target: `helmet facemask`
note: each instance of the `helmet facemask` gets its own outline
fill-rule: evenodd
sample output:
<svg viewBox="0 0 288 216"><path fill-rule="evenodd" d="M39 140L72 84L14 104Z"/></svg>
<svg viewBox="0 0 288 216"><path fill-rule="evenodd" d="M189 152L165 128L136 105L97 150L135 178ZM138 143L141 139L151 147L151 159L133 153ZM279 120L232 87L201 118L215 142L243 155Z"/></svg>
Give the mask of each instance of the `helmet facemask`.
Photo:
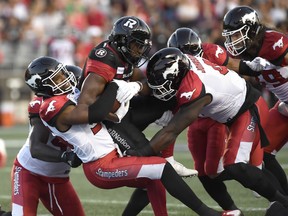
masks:
<svg viewBox="0 0 288 216"><path fill-rule="evenodd" d="M152 44L151 40L149 39L140 39L136 37L132 36L127 36L126 39L126 43L122 45L120 50L122 54L126 60L128 62L136 67L140 67L149 59L148 54L150 51Z"/></svg>
<svg viewBox="0 0 288 216"><path fill-rule="evenodd" d="M157 98L164 101L168 101L176 95L177 91L176 89L173 89L172 84L173 84L171 80L167 80L161 85L153 85L148 83L148 85L152 90L153 95Z"/></svg>
<svg viewBox="0 0 288 216"><path fill-rule="evenodd" d="M247 41L250 39L248 35L249 33L250 28L248 25L244 25L239 29L231 31L225 31L221 34L226 38L226 42L225 40L224 44L227 50L230 54L234 56L238 56L242 53L247 49Z"/></svg>
<svg viewBox="0 0 288 216"><path fill-rule="evenodd" d="M73 73L68 71L64 65L63 64L59 64L57 67L57 69L55 71L51 70L48 71L48 74L51 74L42 80L42 86L44 87L48 87L52 90L52 94L55 95L61 95L72 92L75 87L76 87L77 83L76 79ZM62 73L66 78L61 81L62 82L57 82L58 78L58 76Z"/></svg>

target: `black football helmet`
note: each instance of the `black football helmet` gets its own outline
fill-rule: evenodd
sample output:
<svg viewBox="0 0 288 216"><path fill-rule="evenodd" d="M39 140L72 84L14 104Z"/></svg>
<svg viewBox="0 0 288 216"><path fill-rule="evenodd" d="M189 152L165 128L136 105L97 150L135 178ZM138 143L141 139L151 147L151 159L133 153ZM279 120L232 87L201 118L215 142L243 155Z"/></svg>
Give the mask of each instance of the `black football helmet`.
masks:
<svg viewBox="0 0 288 216"><path fill-rule="evenodd" d="M179 28L173 32L169 38L167 43L167 47L175 47L181 50L183 53L188 54L195 56L201 56L202 52L203 52L202 49L201 45L202 43L200 38L196 32L189 28L181 27L183 28Z"/></svg>
<svg viewBox="0 0 288 216"><path fill-rule="evenodd" d="M109 34L109 39L112 43L122 55L125 59L128 62L136 67L139 67L145 63L148 59L148 54L151 48L152 44L152 36L151 31L148 25L142 20L136 17L132 16L126 16L119 19L114 23L113 28L110 35ZM134 44L141 53L135 53L132 48L130 44ZM141 65L138 64L141 62Z"/></svg>
<svg viewBox="0 0 288 216"><path fill-rule="evenodd" d="M190 61L187 56L177 48L171 47L169 48L164 48L158 51L152 56L147 65L147 73L148 85L152 90L155 97L161 100L166 101L170 100L176 94L181 82L183 78L190 69Z"/></svg>
<svg viewBox="0 0 288 216"><path fill-rule="evenodd" d="M223 30L222 34L226 39L224 44L228 52L233 56L237 56L244 52L250 45L252 41L258 33L262 26L260 23L259 18L257 12L253 9L247 6L238 6L227 12L224 17L223 24Z"/></svg>
<svg viewBox="0 0 288 216"><path fill-rule="evenodd" d="M27 69L25 73L25 81L28 86L35 92L35 94L39 96L50 97L54 95L61 95L67 93L72 92L73 88L77 85L76 79L73 73L68 71L64 65L53 58L47 56L43 56L35 59L29 64ZM59 83L54 81L54 77L59 73L63 73L67 78Z"/></svg>

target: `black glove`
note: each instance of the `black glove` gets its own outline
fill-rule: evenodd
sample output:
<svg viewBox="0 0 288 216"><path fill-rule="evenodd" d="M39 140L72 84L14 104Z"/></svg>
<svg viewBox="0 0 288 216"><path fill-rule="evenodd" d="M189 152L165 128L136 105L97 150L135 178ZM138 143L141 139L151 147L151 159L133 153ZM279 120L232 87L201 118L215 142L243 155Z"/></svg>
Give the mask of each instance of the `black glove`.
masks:
<svg viewBox="0 0 288 216"><path fill-rule="evenodd" d="M126 150L123 152L123 156L139 156L137 157L144 156L142 157L149 156L155 156L156 154L150 145L148 145L145 147L140 149L134 150L136 149L130 149Z"/></svg>
<svg viewBox="0 0 288 216"><path fill-rule="evenodd" d="M62 153L60 159L61 157L61 162L65 162L66 163L72 167L75 168L81 165L82 163L82 162L77 155L73 152L68 152L66 151Z"/></svg>

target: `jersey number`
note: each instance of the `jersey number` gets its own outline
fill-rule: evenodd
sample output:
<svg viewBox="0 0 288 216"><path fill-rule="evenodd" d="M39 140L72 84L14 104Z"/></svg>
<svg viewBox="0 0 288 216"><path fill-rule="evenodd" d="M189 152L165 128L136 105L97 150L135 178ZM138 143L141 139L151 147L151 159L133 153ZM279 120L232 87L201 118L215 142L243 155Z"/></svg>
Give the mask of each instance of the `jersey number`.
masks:
<svg viewBox="0 0 288 216"><path fill-rule="evenodd" d="M273 69L273 70L262 71L262 73L259 77L259 81L260 81L262 85L271 84L274 86L272 87L277 87L287 82L287 79L282 76L277 70Z"/></svg>

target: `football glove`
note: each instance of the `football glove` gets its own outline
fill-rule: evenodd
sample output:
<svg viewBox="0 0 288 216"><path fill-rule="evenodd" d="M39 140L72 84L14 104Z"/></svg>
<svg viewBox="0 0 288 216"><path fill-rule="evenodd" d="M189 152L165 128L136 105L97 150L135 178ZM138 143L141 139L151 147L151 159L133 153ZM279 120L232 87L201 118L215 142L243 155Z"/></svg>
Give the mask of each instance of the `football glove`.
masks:
<svg viewBox="0 0 288 216"><path fill-rule="evenodd" d="M161 117L162 118L157 119L155 122L158 126L162 126L163 127L167 126L170 121L173 117L173 115L172 111L168 110L169 111L165 111Z"/></svg>
<svg viewBox="0 0 288 216"><path fill-rule="evenodd" d="M60 159L62 163L63 162L64 162L71 166L73 168L75 168L81 165L82 163L81 159L76 155L76 153L70 151L68 152L69 151L64 151L61 155Z"/></svg>
<svg viewBox="0 0 288 216"><path fill-rule="evenodd" d="M113 80L118 86L119 87L117 93L116 99L121 103L126 102L128 101L140 91L142 90L143 86L141 82L128 82L121 80Z"/></svg>
<svg viewBox="0 0 288 216"><path fill-rule="evenodd" d="M255 58L251 61L244 61L248 67L249 67L254 71L255 71L259 72L265 70L269 65L270 67L270 62L265 59L260 57L257 57Z"/></svg>
<svg viewBox="0 0 288 216"><path fill-rule="evenodd" d="M115 113L117 116L119 120L117 123L120 123L123 118L127 113L129 109L130 101L125 102L121 103L120 107L118 109Z"/></svg>

